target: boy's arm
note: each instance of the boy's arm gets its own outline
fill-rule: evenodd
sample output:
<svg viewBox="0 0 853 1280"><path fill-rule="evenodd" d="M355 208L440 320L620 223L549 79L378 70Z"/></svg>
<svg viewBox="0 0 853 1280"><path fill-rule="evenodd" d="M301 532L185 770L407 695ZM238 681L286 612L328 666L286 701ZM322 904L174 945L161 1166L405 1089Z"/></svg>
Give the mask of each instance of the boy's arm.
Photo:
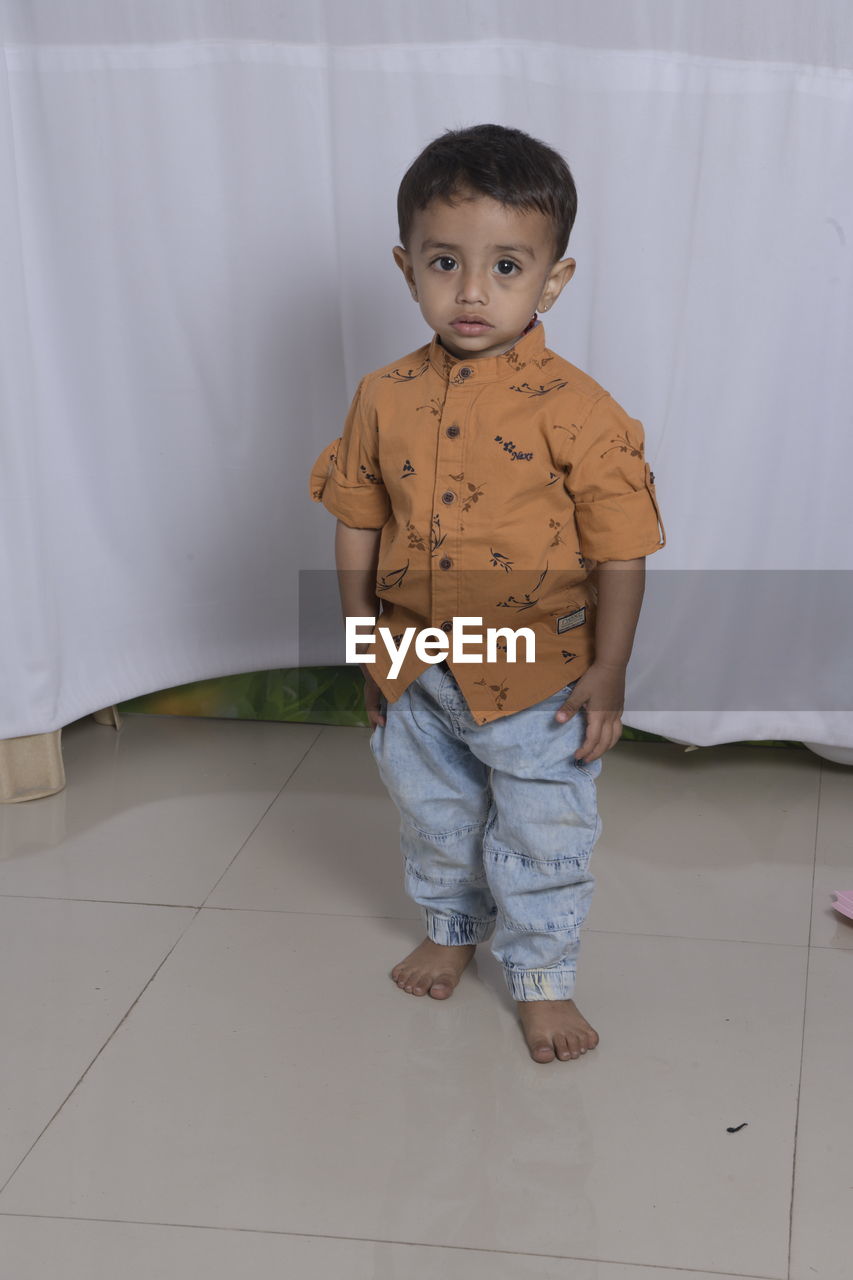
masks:
<svg viewBox="0 0 853 1280"><path fill-rule="evenodd" d="M568 721L582 707L586 708L587 727L584 741L574 757L588 764L600 757L618 741L621 735L621 713L624 703L625 675L644 593L645 577L645 556L631 560L603 562L597 568L598 602L596 616L594 661L577 683L571 695L555 715L559 721Z"/></svg>
<svg viewBox="0 0 853 1280"><path fill-rule="evenodd" d="M335 536L335 556L343 615L376 617L379 612L379 603L375 591L381 529L351 528L338 519ZM379 713L380 691L365 664L359 664L365 679L365 705L371 726L385 723L385 717Z"/></svg>
<svg viewBox="0 0 853 1280"><path fill-rule="evenodd" d="M335 535L335 556L342 610L345 617L355 615L376 616L378 603L375 591L376 577L381 529L363 528L353 528L338 520Z"/></svg>

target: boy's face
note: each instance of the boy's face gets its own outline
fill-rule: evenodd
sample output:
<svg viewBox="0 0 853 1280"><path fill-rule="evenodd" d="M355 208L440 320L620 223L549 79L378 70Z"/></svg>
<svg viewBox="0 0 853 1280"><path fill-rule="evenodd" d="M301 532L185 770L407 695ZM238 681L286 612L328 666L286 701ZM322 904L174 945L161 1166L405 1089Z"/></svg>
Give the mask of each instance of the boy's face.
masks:
<svg viewBox="0 0 853 1280"><path fill-rule="evenodd" d="M522 212L505 206L485 195L460 196L454 203L436 200L414 216L408 251L398 245L392 252L427 323L437 332L443 344L456 358L471 359L497 356L513 346L535 313L551 306L574 272L575 260L553 261L553 228L549 219L537 210Z"/></svg>

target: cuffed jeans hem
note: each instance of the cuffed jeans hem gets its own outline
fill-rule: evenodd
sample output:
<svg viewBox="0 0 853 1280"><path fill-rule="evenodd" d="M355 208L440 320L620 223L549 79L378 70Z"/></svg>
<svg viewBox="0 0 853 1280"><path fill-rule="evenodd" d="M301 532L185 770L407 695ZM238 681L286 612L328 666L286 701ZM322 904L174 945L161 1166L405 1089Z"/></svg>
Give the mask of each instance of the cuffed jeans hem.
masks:
<svg viewBox="0 0 853 1280"><path fill-rule="evenodd" d="M562 967L531 969L505 968L504 971L510 994L515 1001L567 1000L573 997L576 975L575 969Z"/></svg>
<svg viewBox="0 0 853 1280"><path fill-rule="evenodd" d="M428 908L422 908L428 937L437 944L446 946L475 945L488 939L494 930L494 920L479 920L468 916L440 914Z"/></svg>

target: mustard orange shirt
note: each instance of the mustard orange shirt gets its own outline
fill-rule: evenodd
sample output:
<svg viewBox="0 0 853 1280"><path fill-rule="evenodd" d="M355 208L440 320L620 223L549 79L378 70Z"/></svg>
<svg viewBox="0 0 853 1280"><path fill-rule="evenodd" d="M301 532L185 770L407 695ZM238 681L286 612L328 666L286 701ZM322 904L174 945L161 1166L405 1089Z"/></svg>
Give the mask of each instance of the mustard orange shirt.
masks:
<svg viewBox="0 0 853 1280"><path fill-rule="evenodd" d="M451 629L454 617L482 617L482 628L530 628L535 636L535 662L526 662L523 642L510 662L511 649L498 633L491 661L458 662L446 657L476 722L485 723L535 704L583 674L594 656L594 592L588 575L595 562L641 558L665 545L652 476L643 454L643 429L592 378L545 347L544 327L537 323L507 352L494 358L455 359L435 336L430 344L361 379L341 435L322 452L311 472L311 495L347 526L381 529L376 591L382 606L377 622L399 640L406 627ZM388 700L394 702L427 665L411 645L397 677L390 679L391 658L384 644L376 642L371 672ZM468 641L466 652L486 658L486 649Z"/></svg>

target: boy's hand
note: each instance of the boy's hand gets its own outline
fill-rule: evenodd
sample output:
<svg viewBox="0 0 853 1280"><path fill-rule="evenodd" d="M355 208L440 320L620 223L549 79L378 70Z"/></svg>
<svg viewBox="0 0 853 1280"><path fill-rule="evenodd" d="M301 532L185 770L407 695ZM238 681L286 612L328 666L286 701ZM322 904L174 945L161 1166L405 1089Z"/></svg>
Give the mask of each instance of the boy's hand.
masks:
<svg viewBox="0 0 853 1280"><path fill-rule="evenodd" d="M371 730L378 725L384 726L387 718L380 712L380 700L383 696L379 687L374 680L365 665L361 664L360 668L364 676L365 682L364 699Z"/></svg>
<svg viewBox="0 0 853 1280"><path fill-rule="evenodd" d="M620 666L609 667L593 663L578 681L570 696L557 711L555 718L560 722L567 722L584 706L586 710L586 734L582 745L575 753L575 759L588 764L599 758L620 739L622 727L621 714L624 704L625 668Z"/></svg>

